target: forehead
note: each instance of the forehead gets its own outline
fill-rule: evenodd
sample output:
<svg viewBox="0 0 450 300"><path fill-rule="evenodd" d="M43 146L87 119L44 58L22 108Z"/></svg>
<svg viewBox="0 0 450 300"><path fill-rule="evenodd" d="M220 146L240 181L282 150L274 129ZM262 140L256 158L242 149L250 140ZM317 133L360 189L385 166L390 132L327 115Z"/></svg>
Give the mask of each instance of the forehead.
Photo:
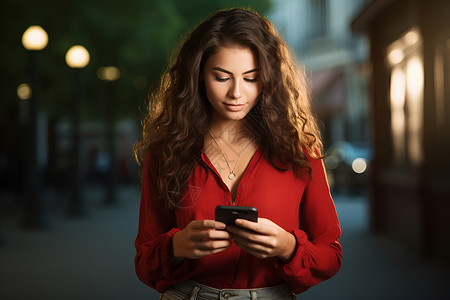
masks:
<svg viewBox="0 0 450 300"><path fill-rule="evenodd" d="M257 62L254 55L252 51L247 48L220 48L219 51L214 54L207 60L205 66L207 70L212 68L219 67L231 72L234 74L241 74L247 71L254 69L258 67Z"/></svg>

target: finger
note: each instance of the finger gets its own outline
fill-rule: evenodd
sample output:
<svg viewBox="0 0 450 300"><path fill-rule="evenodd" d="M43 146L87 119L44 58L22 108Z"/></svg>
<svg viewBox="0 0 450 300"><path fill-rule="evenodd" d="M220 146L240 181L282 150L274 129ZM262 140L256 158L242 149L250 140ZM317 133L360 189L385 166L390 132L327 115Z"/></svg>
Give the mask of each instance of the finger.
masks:
<svg viewBox="0 0 450 300"><path fill-rule="evenodd" d="M227 226L227 232L229 232L232 239L233 238L236 236L238 236L245 239L249 241L256 241L260 238L257 236L262 236L260 237L264 236L254 231L250 231L246 229L243 229L237 226Z"/></svg>
<svg viewBox="0 0 450 300"><path fill-rule="evenodd" d="M226 228L226 224L222 222L218 221L214 221L215 223L215 229L222 230L224 230Z"/></svg>
<svg viewBox="0 0 450 300"><path fill-rule="evenodd" d="M251 232L253 232L246 229L243 229L242 227L231 225L230 225L226 227L227 232L228 232L235 234L243 236L241 235L247 234Z"/></svg>
<svg viewBox="0 0 450 300"><path fill-rule="evenodd" d="M226 231L222 230L209 229L207 230L196 230L190 233L190 239L194 241L197 240L214 239L218 239L229 240L231 237L230 233Z"/></svg>
<svg viewBox="0 0 450 300"><path fill-rule="evenodd" d="M193 229L202 229L215 228L216 224L215 225L216 221L212 220L196 220L191 222L192 225L191 225Z"/></svg>
<svg viewBox="0 0 450 300"><path fill-rule="evenodd" d="M218 239L229 240L231 237L230 233L226 231L210 229L208 230L197 231L195 234L198 239Z"/></svg>
<svg viewBox="0 0 450 300"><path fill-rule="evenodd" d="M270 254L270 251L266 251L268 250L264 248L254 247L250 245L244 243L238 242L240 241L235 241L235 243L238 247L247 252L259 258L266 258L272 256L274 256Z"/></svg>
<svg viewBox="0 0 450 300"><path fill-rule="evenodd" d="M208 251L208 255L211 254L213 254L221 252L229 248L230 247L224 247L226 248L221 248Z"/></svg>
<svg viewBox="0 0 450 300"><path fill-rule="evenodd" d="M211 241L201 242L196 244L196 248L202 250L211 250L227 248L231 246L231 242L227 240L213 240L215 241Z"/></svg>
<svg viewBox="0 0 450 300"><path fill-rule="evenodd" d="M274 238L270 236L261 235L252 233L253 234L247 234L245 233L241 235L233 233L231 233L231 239L234 241L238 241L241 243L256 245L261 245L261 247L268 248L274 248Z"/></svg>
<svg viewBox="0 0 450 300"><path fill-rule="evenodd" d="M213 228L217 229L222 230L226 228L226 224L225 223L213 220L197 220L192 222L192 228L197 229L204 229Z"/></svg>
<svg viewBox="0 0 450 300"><path fill-rule="evenodd" d="M261 231L262 226L258 223L243 219L236 219L235 222L236 225L240 227L248 229L254 231Z"/></svg>
<svg viewBox="0 0 450 300"><path fill-rule="evenodd" d="M266 219L260 218L259 217L258 222L253 222L248 220L242 219L236 219L235 222L236 225L242 228L256 232L266 235L272 235L276 234L276 228L279 226L274 223Z"/></svg>
<svg viewBox="0 0 450 300"><path fill-rule="evenodd" d="M207 233L207 238L214 239L222 239L227 240L231 239L231 236L229 232L222 230L209 230L208 235Z"/></svg>
<svg viewBox="0 0 450 300"><path fill-rule="evenodd" d="M228 226L227 229L227 231L231 233L232 236L238 236L243 238L247 240L256 241L260 239L260 237L264 237L265 236L260 234L260 233L241 228L237 226Z"/></svg>

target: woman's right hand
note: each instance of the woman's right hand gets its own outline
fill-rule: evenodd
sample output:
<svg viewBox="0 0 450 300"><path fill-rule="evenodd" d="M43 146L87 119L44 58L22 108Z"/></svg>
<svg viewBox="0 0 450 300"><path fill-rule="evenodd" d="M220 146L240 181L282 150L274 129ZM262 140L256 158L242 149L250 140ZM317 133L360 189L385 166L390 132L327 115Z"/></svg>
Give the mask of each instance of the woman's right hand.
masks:
<svg viewBox="0 0 450 300"><path fill-rule="evenodd" d="M220 252L231 246L231 237L229 233L223 229L227 226L223 223L212 220L193 220L182 230L175 233L172 239L173 251L174 257L180 259L184 258L197 259L212 254Z"/></svg>

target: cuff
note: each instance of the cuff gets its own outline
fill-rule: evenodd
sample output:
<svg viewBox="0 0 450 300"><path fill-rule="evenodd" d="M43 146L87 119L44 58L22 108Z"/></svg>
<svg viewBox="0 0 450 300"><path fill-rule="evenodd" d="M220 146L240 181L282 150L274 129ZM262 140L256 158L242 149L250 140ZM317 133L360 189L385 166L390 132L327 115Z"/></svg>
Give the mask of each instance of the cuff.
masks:
<svg viewBox="0 0 450 300"><path fill-rule="evenodd" d="M173 252L172 239L176 232L181 230L177 228L173 228L168 232L164 235L163 241L161 241L161 264L164 277L169 280L176 280L181 277L186 275L188 268L188 259L184 259L179 262L175 262L176 258L173 256Z"/></svg>
<svg viewBox="0 0 450 300"><path fill-rule="evenodd" d="M296 244L293 255L291 256L290 260L286 261L280 260L282 259L277 259L275 267L280 270L284 273L289 273L293 271L293 269L298 269L299 264L301 264L302 258L301 258L305 248L305 246L308 241L307 234L302 230L298 229L294 229L289 231L296 239Z"/></svg>

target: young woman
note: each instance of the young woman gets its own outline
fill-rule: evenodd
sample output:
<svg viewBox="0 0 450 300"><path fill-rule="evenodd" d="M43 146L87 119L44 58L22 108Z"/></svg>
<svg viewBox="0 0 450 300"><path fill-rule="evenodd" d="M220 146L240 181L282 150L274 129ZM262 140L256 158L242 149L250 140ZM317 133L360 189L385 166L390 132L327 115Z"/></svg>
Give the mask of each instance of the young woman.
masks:
<svg viewBox="0 0 450 300"><path fill-rule="evenodd" d="M137 275L143 282L162 293L162 299L265 299L287 299L336 274L341 265L340 226L327 182L321 157L322 146L318 129L310 108L308 92L303 75L295 64L286 44L268 20L254 12L242 9L218 11L195 28L187 37L173 58L159 88L151 97L148 112L143 122L143 139L136 144L134 151L142 167L142 192L138 234L135 244L137 251L135 262ZM214 220L214 212L217 205L249 206L258 208L259 218L256 222L239 219L231 227Z"/></svg>

